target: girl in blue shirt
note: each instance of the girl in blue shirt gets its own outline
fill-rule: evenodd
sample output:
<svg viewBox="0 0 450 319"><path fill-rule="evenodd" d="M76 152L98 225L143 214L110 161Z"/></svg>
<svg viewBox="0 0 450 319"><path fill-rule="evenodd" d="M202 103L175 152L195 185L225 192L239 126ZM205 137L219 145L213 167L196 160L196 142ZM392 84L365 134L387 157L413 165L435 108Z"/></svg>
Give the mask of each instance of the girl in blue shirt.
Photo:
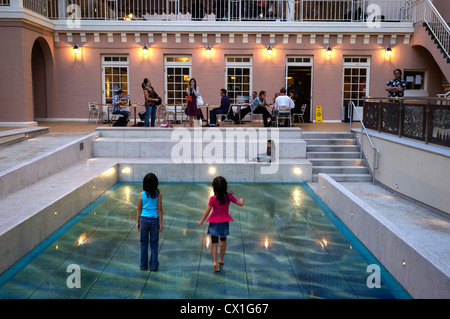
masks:
<svg viewBox="0 0 450 319"><path fill-rule="evenodd" d="M159 231L160 233L163 228L163 219L162 196L158 188L158 178L152 173L148 173L143 180L143 192L140 193L139 197L137 213L137 230L140 231L140 242L141 250L140 269L145 270L150 267L150 271L157 271L159 266L158 257ZM148 261L148 246L150 242L151 254L150 261Z"/></svg>

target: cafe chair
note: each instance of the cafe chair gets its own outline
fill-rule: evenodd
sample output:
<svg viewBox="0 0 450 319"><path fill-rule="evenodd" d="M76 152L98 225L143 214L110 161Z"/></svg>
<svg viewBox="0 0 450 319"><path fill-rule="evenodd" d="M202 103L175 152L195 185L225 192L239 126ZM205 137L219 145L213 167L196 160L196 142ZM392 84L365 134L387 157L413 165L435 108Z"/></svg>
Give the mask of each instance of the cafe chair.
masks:
<svg viewBox="0 0 450 319"><path fill-rule="evenodd" d="M89 111L89 118L88 122L97 124L100 120L102 115L103 115L103 112L100 111L100 107L94 102L90 102L88 103Z"/></svg>
<svg viewBox="0 0 450 319"><path fill-rule="evenodd" d="M216 114L216 123L218 124L220 119L221 123L219 124L222 126L223 123L226 122L228 127L230 122L233 123L233 119L231 118L230 120L230 112L232 112L232 105L230 104L228 111L226 114ZM225 116L225 120L223 119Z"/></svg>
<svg viewBox="0 0 450 319"><path fill-rule="evenodd" d="M257 122L263 122L263 118L262 114L254 114L253 111L249 113L249 114L251 118L251 124L253 127L253 123L257 120L259 121Z"/></svg>
<svg viewBox="0 0 450 319"><path fill-rule="evenodd" d="M294 119L296 115L300 124L300 119L302 124L303 123L304 123L303 115L304 115L307 105L308 104L303 104L301 107L300 113L294 113L293 115Z"/></svg>
<svg viewBox="0 0 450 319"><path fill-rule="evenodd" d="M292 126L291 107L281 106L280 106L277 111L278 111L277 114L276 118L277 128L279 125L280 120L284 120L288 119L289 121L289 126L292 127Z"/></svg>

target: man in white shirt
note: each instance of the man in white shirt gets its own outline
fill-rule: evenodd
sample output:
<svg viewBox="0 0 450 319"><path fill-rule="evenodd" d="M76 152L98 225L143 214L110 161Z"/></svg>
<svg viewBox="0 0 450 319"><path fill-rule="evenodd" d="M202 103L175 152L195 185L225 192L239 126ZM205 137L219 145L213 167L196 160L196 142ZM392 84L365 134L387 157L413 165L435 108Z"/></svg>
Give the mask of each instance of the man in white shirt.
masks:
<svg viewBox="0 0 450 319"><path fill-rule="evenodd" d="M290 107L292 111L292 109L296 106L295 105L293 101L290 97L286 95L286 90L284 87L280 89L280 94L275 100L274 107L274 111L276 115L278 112L278 108L281 107Z"/></svg>

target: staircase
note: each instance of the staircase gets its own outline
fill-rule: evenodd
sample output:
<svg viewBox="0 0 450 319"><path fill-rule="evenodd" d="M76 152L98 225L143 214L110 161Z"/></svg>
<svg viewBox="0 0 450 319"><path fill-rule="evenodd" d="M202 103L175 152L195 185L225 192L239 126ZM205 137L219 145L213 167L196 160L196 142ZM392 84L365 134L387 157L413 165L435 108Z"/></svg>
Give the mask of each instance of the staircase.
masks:
<svg viewBox="0 0 450 319"><path fill-rule="evenodd" d="M367 182L373 180L365 159L360 159L360 147L353 133L337 132L333 133L329 132L303 132L302 137L307 143L307 158L312 164L312 182L318 182L318 173L325 173L334 179L339 182Z"/></svg>
<svg viewBox="0 0 450 319"><path fill-rule="evenodd" d="M447 53L445 49L439 42L429 25L425 22L423 22L423 26L424 26L428 34L434 42L434 43L437 47L438 50L440 50L440 52L448 64L450 64L450 57ZM439 32L439 26L435 26L435 27ZM440 29L445 29L445 26L442 26Z"/></svg>

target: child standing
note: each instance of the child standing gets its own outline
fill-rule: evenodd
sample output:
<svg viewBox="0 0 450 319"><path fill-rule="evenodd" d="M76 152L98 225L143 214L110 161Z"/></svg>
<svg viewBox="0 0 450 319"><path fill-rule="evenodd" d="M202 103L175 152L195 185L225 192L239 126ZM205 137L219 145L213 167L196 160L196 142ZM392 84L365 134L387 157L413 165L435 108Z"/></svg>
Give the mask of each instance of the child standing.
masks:
<svg viewBox="0 0 450 319"><path fill-rule="evenodd" d="M229 214L229 206L231 201L239 206L244 206L244 199L242 198L238 201L232 194L227 193L227 182L225 178L221 176L216 176L213 181L212 184L214 195L210 197L208 205L200 221L197 221L197 226L202 225L205 221L209 222L209 225L207 234L211 236L211 253L213 261L213 268L215 272L221 271L217 263L218 242L220 237L220 249L219 264L223 265L225 261L223 261L226 249L226 238L229 234L229 222L234 220ZM206 219L212 210L212 213L206 221Z"/></svg>
<svg viewBox="0 0 450 319"><path fill-rule="evenodd" d="M143 180L143 192L140 192L136 219L137 221L137 230L140 231L140 243L141 249L140 270L146 270L149 266L151 271L157 271L159 266L158 257L159 232L161 232L163 228L163 219L162 196L158 188L158 178L152 173L148 173ZM150 238L150 242L151 254L150 261L148 261L148 254L149 236Z"/></svg>

